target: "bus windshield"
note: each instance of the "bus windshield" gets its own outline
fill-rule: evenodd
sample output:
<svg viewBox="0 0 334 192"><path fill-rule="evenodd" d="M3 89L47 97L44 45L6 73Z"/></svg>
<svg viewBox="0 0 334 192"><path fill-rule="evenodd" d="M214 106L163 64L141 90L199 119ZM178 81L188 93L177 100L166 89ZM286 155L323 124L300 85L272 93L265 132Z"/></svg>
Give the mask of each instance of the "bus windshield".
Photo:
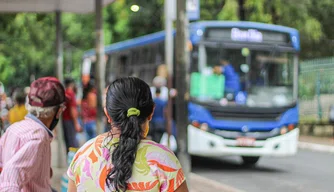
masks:
<svg viewBox="0 0 334 192"><path fill-rule="evenodd" d="M273 50L249 50L248 48L236 49L232 49L210 46L201 45L198 49L198 73L207 76L212 76L217 66L222 69L221 72L224 78L224 83L222 84L224 93L221 96L221 98L210 98L200 94L195 96L196 99L223 100L227 104L238 104L245 105L249 107L280 107L287 106L293 103L295 100L293 93L294 84L293 79L294 72L293 61L294 54L287 52L281 52Z"/></svg>

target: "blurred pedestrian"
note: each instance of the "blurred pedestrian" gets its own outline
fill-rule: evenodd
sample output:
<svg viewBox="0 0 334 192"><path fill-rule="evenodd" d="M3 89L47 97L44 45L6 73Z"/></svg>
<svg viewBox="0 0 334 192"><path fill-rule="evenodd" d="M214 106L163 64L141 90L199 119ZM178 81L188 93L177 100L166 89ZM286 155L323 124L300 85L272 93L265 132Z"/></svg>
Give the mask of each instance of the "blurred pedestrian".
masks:
<svg viewBox="0 0 334 192"><path fill-rule="evenodd" d="M29 113L23 120L10 126L0 140L0 167L2 171L0 175L0 192L51 192L50 184L51 152L51 142L53 138L52 130L55 128L61 115L65 108L65 90L62 84L55 77L45 77L36 80L31 85L31 90L28 96L29 100L27 106Z"/></svg>
<svg viewBox="0 0 334 192"><path fill-rule="evenodd" d="M104 114L103 120L104 128L104 132L108 132L110 131L110 127L108 121L107 122L107 118ZM103 108L107 107L106 106L106 97L108 89L108 88L107 86L104 90L102 104Z"/></svg>
<svg viewBox="0 0 334 192"><path fill-rule="evenodd" d="M2 113L3 103L3 99L2 99L5 92L3 83L1 81L0 84L0 138L2 134L3 134L5 125L4 120Z"/></svg>
<svg viewBox="0 0 334 192"><path fill-rule="evenodd" d="M172 120L175 119L175 105L176 104L171 101L172 105L171 110L172 110L171 114L172 114L169 118L167 111L168 97L172 98L171 99L175 98L177 94L177 90L173 88L169 90L166 86L167 82L165 76L166 78L167 74L163 75L161 71L153 80L153 87L150 88L152 93L152 98L157 99L156 90L160 90L158 92L158 97L159 97L157 102L160 104L165 103L164 110L166 112L164 112L158 115L160 116L164 116L165 121L166 120L164 124L155 123L153 120L151 124L153 126L150 135L154 141L162 143L166 140L166 144L167 143L169 137L170 142L171 143L174 138L172 138L168 136L167 131L167 120L170 119L171 121L172 126L172 130L171 130L173 133L176 127L172 125L176 123ZM161 135L162 128L164 128L164 130ZM159 113L159 110L156 112ZM162 139L165 138L167 139Z"/></svg>
<svg viewBox="0 0 334 192"><path fill-rule="evenodd" d="M68 192L83 191L166 191L187 192L188 190L184 175L179 161L171 150L150 140L145 139L149 130L149 122L152 118L154 109L154 104L149 86L143 81L137 78L131 77L127 77L116 80L109 86L107 94L105 113L111 128L109 132L98 136L96 138L89 141L77 152L68 170L69 181Z"/></svg>
<svg viewBox="0 0 334 192"><path fill-rule="evenodd" d="M96 90L93 81L90 81L83 89L83 96L81 102L81 108L82 118L84 126L84 132L85 130L87 136L87 140L89 140L95 137L96 137L96 129L97 109L97 99Z"/></svg>
<svg viewBox="0 0 334 192"><path fill-rule="evenodd" d="M155 92L155 97L153 100L155 104L155 108L152 119L151 124L151 128L149 134L152 138L152 140L159 143L162 137L162 136L166 129L166 113L167 101L161 99L160 95L161 93L160 88L157 88Z"/></svg>
<svg viewBox="0 0 334 192"><path fill-rule="evenodd" d="M8 104L9 103L11 103L9 97L8 98L4 89L4 87L2 84L2 89L0 86L0 116L2 124L3 130L4 130L9 126L8 117L8 113L10 108Z"/></svg>
<svg viewBox="0 0 334 192"><path fill-rule="evenodd" d="M76 137L76 133L82 131L78 118L79 117L78 113L77 106L75 91L75 81L71 78L66 78L65 81L66 106L66 109L63 114L63 131L65 142L67 153L69 152L69 147L77 148L80 146Z"/></svg>
<svg viewBox="0 0 334 192"><path fill-rule="evenodd" d="M29 88L28 86L24 88L24 93L26 96L26 104L28 101L28 95L30 91L30 86Z"/></svg>
<svg viewBox="0 0 334 192"><path fill-rule="evenodd" d="M26 116L28 112L25 106L26 100L26 96L24 92L20 90L19 90L14 93L14 97L15 105L9 110L8 119L10 124L12 124L19 121L23 120L25 116Z"/></svg>
<svg viewBox="0 0 334 192"><path fill-rule="evenodd" d="M149 88L151 89L153 100L156 96L155 93L157 88L161 89L160 90L160 99L165 100L163 101L167 101L168 99L168 91L166 78L165 78L161 76L156 76L153 80L153 87Z"/></svg>
<svg viewBox="0 0 334 192"><path fill-rule="evenodd" d="M235 97L240 90L240 83L239 76L235 70L232 65L227 58L223 57L221 57L220 60L220 65L215 66L213 70L214 73L217 74L223 74L225 78L225 93L228 94L233 94L233 98Z"/></svg>

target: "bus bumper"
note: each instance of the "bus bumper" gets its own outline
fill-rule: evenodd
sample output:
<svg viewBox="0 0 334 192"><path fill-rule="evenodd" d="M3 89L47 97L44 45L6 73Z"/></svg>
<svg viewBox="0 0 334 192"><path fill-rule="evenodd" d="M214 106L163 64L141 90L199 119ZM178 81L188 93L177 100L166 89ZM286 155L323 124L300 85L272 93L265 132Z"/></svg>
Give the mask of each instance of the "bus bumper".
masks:
<svg viewBox="0 0 334 192"><path fill-rule="evenodd" d="M297 128L283 135L278 136L270 138L260 141L255 141L254 145L257 147L239 147L236 140L226 139L220 136L199 129L190 125L188 127L188 150L189 154L193 155L210 157L230 155L247 156L291 156L296 154L298 145L299 129Z"/></svg>

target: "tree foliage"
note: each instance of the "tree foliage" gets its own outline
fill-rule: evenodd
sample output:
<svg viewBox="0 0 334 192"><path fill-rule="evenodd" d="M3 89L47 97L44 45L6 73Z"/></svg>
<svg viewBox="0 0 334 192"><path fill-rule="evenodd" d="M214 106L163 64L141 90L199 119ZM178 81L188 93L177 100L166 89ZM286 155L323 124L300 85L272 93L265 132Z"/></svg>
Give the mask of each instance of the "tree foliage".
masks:
<svg viewBox="0 0 334 192"><path fill-rule="evenodd" d="M204 1L200 1L200 8L201 6L200 13L200 18L203 20L218 20L218 16L222 10L226 2L225 0L208 0Z"/></svg>
<svg viewBox="0 0 334 192"><path fill-rule="evenodd" d="M128 24L129 30L129 37L135 37L163 30L164 26L163 20L164 2L163 0L149 1L151 0L128 0L128 7L132 5L133 4L137 4L140 6L140 10L136 13L132 12L129 15L129 26Z"/></svg>
<svg viewBox="0 0 334 192"><path fill-rule="evenodd" d="M226 2L224 6L218 14L217 17L218 20L230 20L234 21L239 20L238 14L238 10L239 6L237 2L234 0L226 0Z"/></svg>
<svg viewBox="0 0 334 192"><path fill-rule="evenodd" d="M49 35L54 33L54 29L52 17L47 16L40 14L20 14L1 16L1 23L6 23L1 26L0 53L0 64L1 68L0 73L0 80L7 84L9 83L13 86L25 85L30 79L30 74L38 73L48 75L52 74L53 71L54 55L52 54L53 50L53 44L55 35Z"/></svg>
<svg viewBox="0 0 334 192"><path fill-rule="evenodd" d="M334 31L332 18L334 17L334 5L332 0L217 0L200 0L201 10L200 14L201 20L240 20L240 15L244 16L246 21L252 21L276 24L295 28L300 31L302 48L301 57L306 58L332 56L334 47ZM44 14L20 13L18 14L0 14L0 81L11 86L26 86L33 78L47 75L54 75L55 53L55 14ZM107 44L163 30L164 26L164 0L153 1L147 0L118 0L103 9L104 22L104 42ZM66 13L62 15L64 50L64 74L79 78L82 53L88 49L95 48L95 16L91 14L82 15ZM131 12L130 8L134 3L140 6L139 12Z"/></svg>

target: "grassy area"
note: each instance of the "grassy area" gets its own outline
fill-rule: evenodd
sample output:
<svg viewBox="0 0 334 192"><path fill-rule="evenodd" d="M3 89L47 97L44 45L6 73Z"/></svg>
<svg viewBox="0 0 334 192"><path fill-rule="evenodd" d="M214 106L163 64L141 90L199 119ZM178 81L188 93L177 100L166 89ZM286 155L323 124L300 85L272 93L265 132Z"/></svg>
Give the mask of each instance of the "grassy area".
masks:
<svg viewBox="0 0 334 192"><path fill-rule="evenodd" d="M300 116L299 123L302 124L326 124L330 123L328 122L328 118L322 118L321 120L317 120L319 119L315 116L313 115L307 115L303 116Z"/></svg>

